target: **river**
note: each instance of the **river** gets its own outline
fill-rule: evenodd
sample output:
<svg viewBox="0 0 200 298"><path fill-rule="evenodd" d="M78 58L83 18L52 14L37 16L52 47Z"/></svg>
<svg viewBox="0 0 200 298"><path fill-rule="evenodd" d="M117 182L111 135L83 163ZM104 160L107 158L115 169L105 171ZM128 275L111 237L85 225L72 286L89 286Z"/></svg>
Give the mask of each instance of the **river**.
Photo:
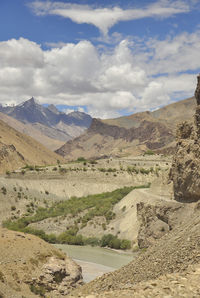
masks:
<svg viewBox="0 0 200 298"><path fill-rule="evenodd" d="M88 282L104 274L105 273L113 271L127 264L135 258L136 254L124 252L119 252L112 250L100 247L82 246L66 245L56 244L55 246L63 251L73 259L82 267L83 278L84 282Z"/></svg>

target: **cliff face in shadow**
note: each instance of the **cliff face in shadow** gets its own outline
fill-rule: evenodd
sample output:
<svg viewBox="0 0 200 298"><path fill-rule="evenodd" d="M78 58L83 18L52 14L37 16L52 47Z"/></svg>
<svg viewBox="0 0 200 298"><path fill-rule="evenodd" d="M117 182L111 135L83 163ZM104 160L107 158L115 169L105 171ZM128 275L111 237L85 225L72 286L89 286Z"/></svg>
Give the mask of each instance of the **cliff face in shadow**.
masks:
<svg viewBox="0 0 200 298"><path fill-rule="evenodd" d="M176 201L187 202L192 202L200 200L200 74L197 78L197 87L195 92L195 96L197 104L193 122L184 122L179 125L177 131L177 140L176 151L174 155L172 167L171 172L171 177L173 181L174 185L174 193Z"/></svg>

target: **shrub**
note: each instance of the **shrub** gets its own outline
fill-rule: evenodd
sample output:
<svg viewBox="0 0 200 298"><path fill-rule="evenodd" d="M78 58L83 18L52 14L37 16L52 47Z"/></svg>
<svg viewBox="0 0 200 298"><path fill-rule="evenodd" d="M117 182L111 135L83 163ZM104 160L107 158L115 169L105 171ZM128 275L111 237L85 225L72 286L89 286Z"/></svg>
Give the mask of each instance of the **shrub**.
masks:
<svg viewBox="0 0 200 298"><path fill-rule="evenodd" d="M151 150L150 149L146 151L145 150L144 155L155 155L155 153Z"/></svg>
<svg viewBox="0 0 200 298"><path fill-rule="evenodd" d="M11 211L17 210L16 209L16 207L15 206L11 206Z"/></svg>
<svg viewBox="0 0 200 298"><path fill-rule="evenodd" d="M60 167L59 170L60 173L63 174L67 173L67 169L65 168Z"/></svg>
<svg viewBox="0 0 200 298"><path fill-rule="evenodd" d="M126 210L126 206L123 206L122 208L122 212L124 212Z"/></svg>
<svg viewBox="0 0 200 298"><path fill-rule="evenodd" d="M46 290L44 286L40 285L41 286L30 285L30 288L31 292L35 294L36 295L38 295L42 297L45 297Z"/></svg>
<svg viewBox="0 0 200 298"><path fill-rule="evenodd" d="M85 238L84 241L84 245L99 246L100 244L100 239L99 239L95 237L91 237L89 238Z"/></svg>
<svg viewBox="0 0 200 298"><path fill-rule="evenodd" d="M7 193L7 189L3 186L1 189L2 192L5 196Z"/></svg>
<svg viewBox="0 0 200 298"><path fill-rule="evenodd" d="M86 159L83 157L78 157L77 160L77 162L86 162Z"/></svg>
<svg viewBox="0 0 200 298"><path fill-rule="evenodd" d="M94 165L98 163L96 160L90 160L90 162L89 160L90 164Z"/></svg>
<svg viewBox="0 0 200 298"><path fill-rule="evenodd" d="M131 241L124 239L122 241L121 239L120 249L127 250L125 249L130 249L131 247Z"/></svg>

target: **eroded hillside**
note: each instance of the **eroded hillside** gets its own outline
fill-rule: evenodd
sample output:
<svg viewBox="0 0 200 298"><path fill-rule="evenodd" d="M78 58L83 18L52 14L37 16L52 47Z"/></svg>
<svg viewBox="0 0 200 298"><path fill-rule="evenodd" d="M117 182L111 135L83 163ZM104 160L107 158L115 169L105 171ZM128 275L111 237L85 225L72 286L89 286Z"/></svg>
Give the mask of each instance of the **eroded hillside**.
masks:
<svg viewBox="0 0 200 298"><path fill-rule="evenodd" d="M12 171L17 169L27 164L40 165L57 164L57 160L64 161L60 156L49 150L39 143L33 139L19 132L12 128L2 121L0 119L0 173L7 171Z"/></svg>
<svg viewBox="0 0 200 298"><path fill-rule="evenodd" d="M129 116L105 120L93 119L90 127L84 134L77 138L68 142L56 151L60 155L64 156L68 159L73 159L83 155L85 158L108 156L121 156L138 155L145 152L147 150L153 150L157 152L171 154L175 148L175 129L178 122L184 119L191 119L195 106L194 98L189 98L189 99L178 102L165 107L153 112L147 112L137 113Z"/></svg>

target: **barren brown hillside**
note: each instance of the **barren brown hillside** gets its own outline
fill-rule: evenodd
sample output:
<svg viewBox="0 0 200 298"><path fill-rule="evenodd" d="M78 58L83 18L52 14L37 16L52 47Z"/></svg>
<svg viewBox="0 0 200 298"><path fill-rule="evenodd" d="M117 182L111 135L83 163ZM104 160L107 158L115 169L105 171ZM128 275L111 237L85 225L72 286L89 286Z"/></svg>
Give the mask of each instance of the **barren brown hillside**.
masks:
<svg viewBox="0 0 200 298"><path fill-rule="evenodd" d="M36 141L30 137L26 136L26 135L19 132L9 126L4 122L0 120L0 174L8 170L14 170L24 165L28 164L37 165L41 165L56 164L58 159L62 161L64 160L59 156L53 152L52 152Z"/></svg>
<svg viewBox="0 0 200 298"><path fill-rule="evenodd" d="M19 121L14 118L0 112L0 119L18 131L29 136L33 138L42 144L46 147L51 150L55 150L64 144L64 141L61 141L48 136L43 133L42 134L42 129L48 129L47 127L40 125L40 129L37 129L37 126L39 126L39 124L33 124L23 123Z"/></svg>
<svg viewBox="0 0 200 298"><path fill-rule="evenodd" d="M82 279L81 268L72 260L64 254L46 242L34 236L18 232L10 231L0 228L0 248L1 246L0 255L0 298L20 298L24 297L28 298L39 297L60 297L68 294L70 289L82 284Z"/></svg>
<svg viewBox="0 0 200 298"><path fill-rule="evenodd" d="M77 138L68 142L56 151L57 153L70 159L73 159L82 156L87 158L96 157L100 157L105 155L110 156L122 157L132 155L138 155L150 149L158 152L170 154L174 151L175 145L175 129L178 122L191 119L195 109L195 101L193 97L188 99L171 104L154 112L144 112L138 113L128 116L112 119L103 120L97 119L93 119L91 126L84 134Z"/></svg>
<svg viewBox="0 0 200 298"><path fill-rule="evenodd" d="M126 128L138 127L142 121L146 120L148 120L146 121L167 123L172 129L176 129L176 125L180 122L185 120L189 120L193 117L196 105L194 96L190 98L173 103L157 110L152 112L144 112L133 114L129 116L112 119L109 119L103 120L103 122L110 125L114 125Z"/></svg>

